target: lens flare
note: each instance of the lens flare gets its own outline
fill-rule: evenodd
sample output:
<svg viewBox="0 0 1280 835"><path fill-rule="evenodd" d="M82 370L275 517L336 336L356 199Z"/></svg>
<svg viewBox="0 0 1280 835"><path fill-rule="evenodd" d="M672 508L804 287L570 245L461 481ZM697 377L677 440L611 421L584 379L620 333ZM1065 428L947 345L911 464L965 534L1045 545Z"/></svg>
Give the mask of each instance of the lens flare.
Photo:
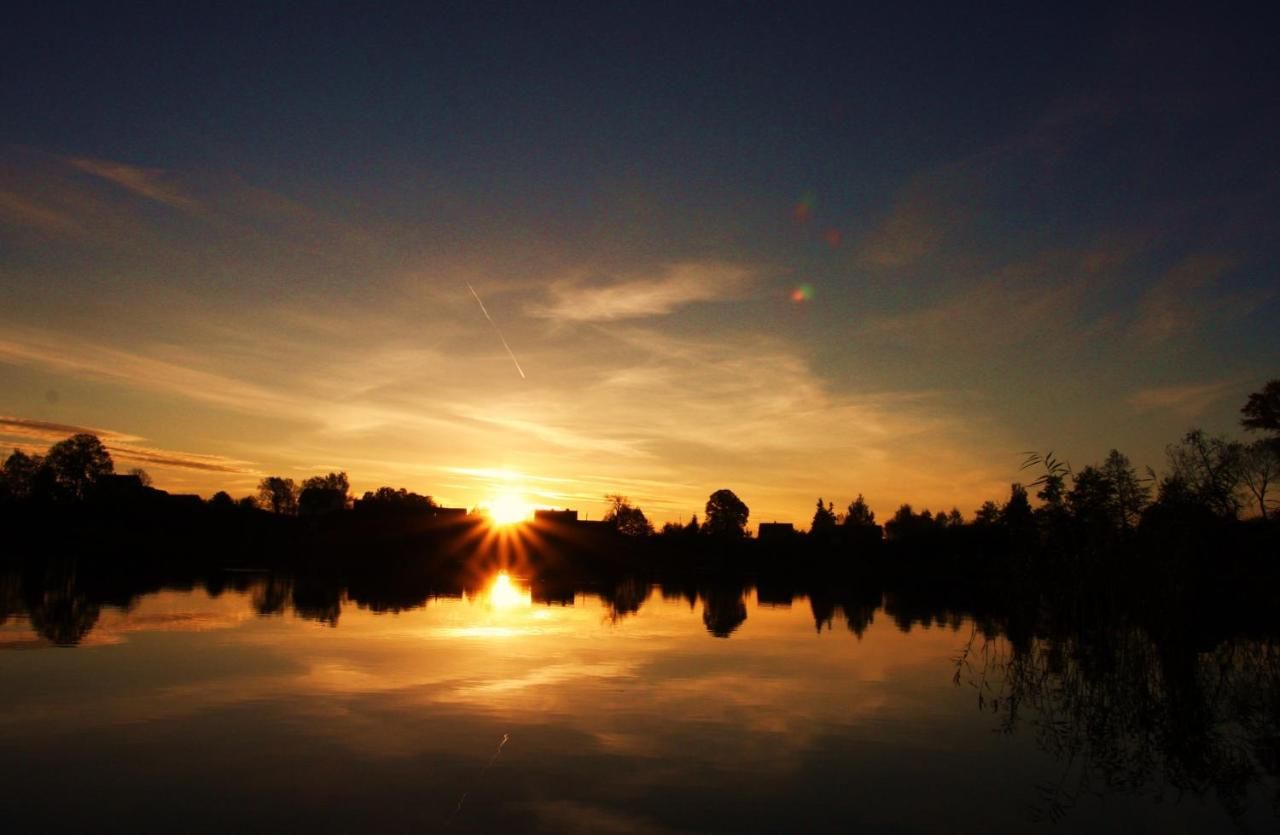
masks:
<svg viewBox="0 0 1280 835"><path fill-rule="evenodd" d="M802 304L812 299L814 292L812 286L808 284L802 284L792 289L790 295L790 299L795 303Z"/></svg>
<svg viewBox="0 0 1280 835"><path fill-rule="evenodd" d="M793 212L796 220L802 223L806 223L812 218L816 205L816 198L814 194L809 193L802 196L795 206Z"/></svg>

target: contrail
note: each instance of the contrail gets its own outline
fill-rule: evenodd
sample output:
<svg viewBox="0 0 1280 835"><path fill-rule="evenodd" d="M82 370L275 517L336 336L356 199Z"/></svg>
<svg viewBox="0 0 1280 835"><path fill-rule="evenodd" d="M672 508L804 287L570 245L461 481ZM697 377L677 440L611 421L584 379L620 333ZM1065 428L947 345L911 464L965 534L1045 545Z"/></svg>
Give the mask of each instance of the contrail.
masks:
<svg viewBox="0 0 1280 835"><path fill-rule="evenodd" d="M492 755L476 780L476 785L482 780L497 759L510 737L510 733L504 733L493 755ZM469 792L464 792L459 799L455 808L445 823L447 829L450 826L454 818L461 810L468 796Z"/></svg>
<svg viewBox="0 0 1280 835"><path fill-rule="evenodd" d="M478 303L482 312L499 337L500 340L514 364L522 379L527 379L516 357L496 324L488 312L479 296L469 281L466 284L471 293Z"/></svg>

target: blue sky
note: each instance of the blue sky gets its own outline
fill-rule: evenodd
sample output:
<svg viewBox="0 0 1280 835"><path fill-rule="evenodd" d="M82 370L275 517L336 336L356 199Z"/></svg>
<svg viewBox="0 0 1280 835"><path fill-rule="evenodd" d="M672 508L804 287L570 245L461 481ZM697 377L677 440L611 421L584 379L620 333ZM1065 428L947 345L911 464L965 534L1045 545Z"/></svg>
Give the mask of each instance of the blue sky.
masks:
<svg viewBox="0 0 1280 835"><path fill-rule="evenodd" d="M1203 11L1183 15L1114 6L967 10L919 5L865 13L823 5L752 3L538 9L481 5L44 6L18 14L0 68L0 409L11 444L42 446L66 426L107 431L123 463L145 463L170 490L249 492L262 474L348 469L358 490L390 482L471 505L501 490L520 490L531 502L599 509L603 492L627 492L660 519L690 514L719 486L736 489L760 519L806 520L818 494L845 504L859 491L883 514L902 501L970 510L1018 477L1019 450L1053 448L1080 466L1116 447L1159 469L1163 446L1191 426L1235 433L1240 404L1280 367L1277 286L1277 63L1260 20ZM467 289L474 286L527 374L522 379Z"/></svg>

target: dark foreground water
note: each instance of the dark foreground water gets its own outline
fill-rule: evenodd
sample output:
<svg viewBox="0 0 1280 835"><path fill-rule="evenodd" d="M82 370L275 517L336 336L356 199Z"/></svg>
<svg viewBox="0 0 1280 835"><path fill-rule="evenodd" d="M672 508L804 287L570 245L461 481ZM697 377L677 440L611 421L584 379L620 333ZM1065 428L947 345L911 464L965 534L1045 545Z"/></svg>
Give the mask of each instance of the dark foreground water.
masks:
<svg viewBox="0 0 1280 835"><path fill-rule="evenodd" d="M1275 832L1280 758L1280 653L1269 638L1236 636L1188 651L1131 624L1092 637L1009 634L996 620L931 610L876 592L782 596L754 591L665 591L641 583L605 596L559 593L559 603L535 602L521 578L489 576L463 594L405 606L359 604L347 593L313 602L289 581L254 574L212 595L204 587L133 594L122 606L90 602L55 587L35 594L10 587L0 631L0 815L4 831L293 832L1030 832Z"/></svg>

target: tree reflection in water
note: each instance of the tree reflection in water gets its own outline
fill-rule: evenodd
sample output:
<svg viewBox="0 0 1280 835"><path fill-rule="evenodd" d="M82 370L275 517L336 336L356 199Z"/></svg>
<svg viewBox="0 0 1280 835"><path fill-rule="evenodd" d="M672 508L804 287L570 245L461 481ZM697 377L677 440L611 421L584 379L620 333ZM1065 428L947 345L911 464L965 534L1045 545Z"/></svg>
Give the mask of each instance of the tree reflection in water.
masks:
<svg viewBox="0 0 1280 835"><path fill-rule="evenodd" d="M955 684L974 686L980 710L994 717L1005 734L1031 732L1038 746L1060 762L1061 775L1043 786L1037 815L1059 821L1086 795L1128 792L1160 797L1168 793L1215 796L1225 809L1238 816L1250 807L1250 793L1280 784L1280 639L1263 605L1237 605L1238 598L1214 592L1174 607L1127 605L1093 596L1090 603L1028 603L1034 596L1011 594L991 598L981 589L889 591L868 581L825 582L788 575L710 582L690 572L673 575L583 574L565 572L534 575L523 598L537 605L573 605L580 594L600 598L614 623L638 613L657 587L662 598L699 607L708 634L729 639L748 619L747 599L754 589L760 606L808 605L816 631L830 630L840 617L857 640L880 612L904 633L918 627L956 630L964 646L953 671ZM432 599L479 595L494 578L474 571L440 572L410 562L367 568L359 565L296 573L211 571L186 574L109 571L91 562L68 559L32 562L0 571L0 622L24 615L35 632L52 644L72 647L92 632L104 607L131 608L141 596L162 589L203 587L213 597L231 589L246 596L253 611L268 617L291 611L299 617L337 627L343 607L353 605L376 612L398 612L427 606ZM1280 815L1280 792L1270 799ZM1234 603L1209 607L1211 599Z"/></svg>
<svg viewBox="0 0 1280 835"><path fill-rule="evenodd" d="M1133 623L1117 623L1114 627L1017 641L982 633L976 626L956 665L955 682L975 687L979 709L998 717L998 727L1007 734L1030 725L1041 748L1054 755L1063 766L1059 780L1040 786L1042 802L1036 813L1059 821L1086 793L1149 792L1162 799L1167 789L1194 795L1213 794L1234 817L1243 814L1249 791L1266 777L1280 777L1280 644L1273 638L1237 637L1203 650L1184 636L1160 635ZM1280 814L1280 788L1271 801Z"/></svg>
<svg viewBox="0 0 1280 835"><path fill-rule="evenodd" d="M709 632L719 638L727 638L747 620L747 611L744 599L744 590L740 588L713 586L705 595L703 603L703 622Z"/></svg>
<svg viewBox="0 0 1280 835"><path fill-rule="evenodd" d="M21 575L10 575L3 584L6 589L4 609L13 614L24 611L33 630L50 643L60 646L76 646L94 627L100 618L102 601L87 594L81 574L74 560L57 560L39 565Z"/></svg>

